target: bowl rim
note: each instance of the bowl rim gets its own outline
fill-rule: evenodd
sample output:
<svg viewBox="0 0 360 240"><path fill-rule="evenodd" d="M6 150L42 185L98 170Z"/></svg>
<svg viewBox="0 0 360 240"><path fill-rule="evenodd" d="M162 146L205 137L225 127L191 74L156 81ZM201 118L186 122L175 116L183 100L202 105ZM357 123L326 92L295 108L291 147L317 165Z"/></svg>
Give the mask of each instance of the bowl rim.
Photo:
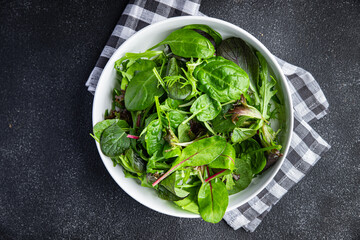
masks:
<svg viewBox="0 0 360 240"><path fill-rule="evenodd" d="M136 32L116 49L110 57L102 71L98 81L97 86L105 81L104 73L109 68L111 63L113 62L117 52L123 49L127 42L131 42L133 38L150 28L154 28L163 25L185 19L191 19L195 21L201 21L203 20L227 26L237 32L240 32L245 35L261 49L263 56L265 54L272 62L274 66L273 66L279 74L283 85L283 92L286 92L289 100L288 104L289 106L289 117L288 121L289 129L290 130L288 140L279 163L273 172L263 184L263 186L256 190L241 202L231 207L227 208L226 213L246 203L260 193L274 178L279 171L284 162L289 150L293 134L294 118L294 114L292 98L288 83L287 84L286 78L280 66L273 55L260 41L247 31L233 24L220 19L204 16L179 16L166 19L149 25ZM101 159L105 167L110 175L123 191L124 191L136 201L149 208L160 213L176 217L191 218L199 218L200 214L193 213L192 215L188 214L184 215L178 214L174 214L162 211L151 206L144 200L135 198L131 192L122 187L119 182L115 180L114 174L104 162L110 160L102 158L100 144L95 141ZM96 114L94 110L96 105L97 99L101 97L95 89L92 111L92 121L93 127L96 123L94 119ZM189 213L188 211L184 210L184 212ZM273 169L276 166L272 166Z"/></svg>

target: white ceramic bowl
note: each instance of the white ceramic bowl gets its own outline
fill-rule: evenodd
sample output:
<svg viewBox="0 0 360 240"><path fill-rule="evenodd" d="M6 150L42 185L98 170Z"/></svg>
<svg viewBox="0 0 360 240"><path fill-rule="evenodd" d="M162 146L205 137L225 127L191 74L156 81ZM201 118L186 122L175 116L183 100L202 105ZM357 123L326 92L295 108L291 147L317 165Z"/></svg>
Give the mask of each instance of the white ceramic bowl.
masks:
<svg viewBox="0 0 360 240"><path fill-rule="evenodd" d="M139 31L131 37L117 49L108 62L103 71L98 83L93 104L93 125L104 119L104 111L111 108L112 96L112 91L116 82L115 78L116 74L114 67L114 62L123 56L126 52L142 52L161 41L173 31L189 24L204 24L209 26L220 33L224 39L231 37L239 37L248 43L260 52L268 62L269 68L272 74L278 81L277 88L284 104L283 115L283 120L280 122L282 131L280 143L283 147L284 156L273 166L260 176L256 177L246 189L230 197L227 211L234 209L250 200L268 185L278 171L283 162L288 150L292 134L293 124L293 111L291 97L285 77L280 67L273 56L264 45L253 36L244 30L230 23L215 18L192 16L186 16L182 17L177 17L153 24ZM142 204L154 210L165 214L179 217L194 218L200 217L199 215L188 212L178 207L172 202L160 199L153 189L142 187L133 179L129 178L125 178L121 166L114 167L111 159L102 154L99 143L96 143L101 158L108 171L113 178L122 189L133 198Z"/></svg>

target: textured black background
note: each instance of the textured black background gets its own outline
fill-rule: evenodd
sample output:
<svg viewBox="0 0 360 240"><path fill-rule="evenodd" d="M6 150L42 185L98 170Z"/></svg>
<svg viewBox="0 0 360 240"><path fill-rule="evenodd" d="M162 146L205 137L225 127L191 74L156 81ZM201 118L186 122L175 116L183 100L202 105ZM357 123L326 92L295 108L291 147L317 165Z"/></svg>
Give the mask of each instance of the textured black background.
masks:
<svg viewBox="0 0 360 240"><path fill-rule="evenodd" d="M214 225L206 223L199 219L181 219L160 214L140 205L119 188L106 171L89 134L92 126L91 113L93 96L87 92L84 84L121 13L126 5L126 1L113 0L105 1L76 0L56 1L0 1L0 157L0 239L86 238L93 239L109 238L140 239L172 238L181 239L309 239L329 238L334 239L360 239L360 209L360 167L359 163L360 143L359 111L360 77L359 67L360 53L360 3L354 0L344 1L305 1L301 0L275 1L260 0L246 1L227 1L203 0L201 10L205 14L234 23L248 31L258 38L278 57L309 70L318 81L330 103L330 114L312 125L332 146L331 150L321 159L311 172L276 205L257 230L251 234L242 230L234 231L224 222Z"/></svg>

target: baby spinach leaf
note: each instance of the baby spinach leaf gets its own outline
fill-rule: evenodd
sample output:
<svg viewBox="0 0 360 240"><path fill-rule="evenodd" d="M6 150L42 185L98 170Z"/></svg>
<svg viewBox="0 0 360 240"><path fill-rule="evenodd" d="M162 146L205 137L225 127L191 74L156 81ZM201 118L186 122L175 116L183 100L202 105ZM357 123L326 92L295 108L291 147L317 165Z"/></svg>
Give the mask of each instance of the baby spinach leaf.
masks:
<svg viewBox="0 0 360 240"><path fill-rule="evenodd" d="M124 155L122 155L115 157L114 158L118 164L119 164L127 171L131 173L133 173L140 174L145 172L146 164L140 156L136 154L134 150L130 148L126 150Z"/></svg>
<svg viewBox="0 0 360 240"><path fill-rule="evenodd" d="M176 171L170 175L160 183L162 184L160 185L164 186L164 187L175 195L181 198L184 198L189 195L189 192L185 190L181 189L179 185L183 178L182 179L181 171Z"/></svg>
<svg viewBox="0 0 360 240"><path fill-rule="evenodd" d="M192 91L192 87L191 85L186 83L182 78L178 78L176 82L175 81L172 85L168 85L167 87L170 99L171 98L177 100L183 100L187 98L191 93ZM179 76L174 76L177 77Z"/></svg>
<svg viewBox="0 0 360 240"><path fill-rule="evenodd" d="M184 123L186 124L180 124L178 127L178 138L180 143L189 142L193 140L194 135L191 131L190 124L188 123Z"/></svg>
<svg viewBox="0 0 360 240"><path fill-rule="evenodd" d="M139 72L148 70L152 69L157 66L156 65L154 61L143 59L137 59L126 71L126 76L129 82L130 82L133 77Z"/></svg>
<svg viewBox="0 0 360 240"><path fill-rule="evenodd" d="M174 203L183 209L194 213L199 214L199 207L197 201L197 188L190 188L189 190L190 194L185 198L177 201L174 201Z"/></svg>
<svg viewBox="0 0 360 240"><path fill-rule="evenodd" d="M257 57L252 49L246 42L239 38L232 37L224 40L217 50L217 55L225 58L235 63L246 72L249 77L250 83L250 88L254 95L255 100L255 104L258 105L260 101L259 100L259 95L257 87L259 76L259 62Z"/></svg>
<svg viewBox="0 0 360 240"><path fill-rule="evenodd" d="M243 141L254 136L257 132L257 130L256 129L246 128L235 128L232 133L231 137L231 141L234 143L238 143Z"/></svg>
<svg viewBox="0 0 360 240"><path fill-rule="evenodd" d="M173 57L169 59L166 71L166 76L177 76L181 74L181 68L180 68L176 59L176 58Z"/></svg>
<svg viewBox="0 0 360 240"><path fill-rule="evenodd" d="M162 137L162 132L163 128L161 123L159 119L156 119L149 123L145 137L146 147L148 153L151 157L155 152L160 151L162 151L165 140Z"/></svg>
<svg viewBox="0 0 360 240"><path fill-rule="evenodd" d="M154 96L160 96L164 93L164 89L160 86L158 86L158 81L155 75L152 70L146 70L148 71L143 71L134 76L127 88L125 94L125 107L130 111L137 111L146 109L151 106L154 102Z"/></svg>
<svg viewBox="0 0 360 240"><path fill-rule="evenodd" d="M250 138L245 141L241 142L240 146L242 150L242 151L239 157L243 160L250 164L252 171L253 174L256 174L262 171L266 164L266 159L263 151L259 151L261 148L259 144L255 139Z"/></svg>
<svg viewBox="0 0 360 240"><path fill-rule="evenodd" d="M191 24L186 26L182 28L185 29L193 29L200 30L208 34L215 42L216 46L218 46L220 45L222 41L222 37L218 32L214 30L210 27L206 25L198 24Z"/></svg>
<svg viewBox="0 0 360 240"><path fill-rule="evenodd" d="M191 166L198 166L205 165L210 163L218 157L223 152L226 147L227 143L225 139L219 136L215 136L203 139L195 142L189 145L183 149L181 156L174 161L171 167L171 169L158 179L153 185L154 186L164 179L170 174L176 170L182 167Z"/></svg>
<svg viewBox="0 0 360 240"><path fill-rule="evenodd" d="M181 148L177 146L172 146L168 143L166 144L165 145L163 151L163 155L165 159L168 159L180 156L181 154Z"/></svg>
<svg viewBox="0 0 360 240"><path fill-rule="evenodd" d="M161 45L168 44L170 47L172 52L176 55L181 57L190 58L192 57L197 58L209 58L213 56L215 52L215 48L214 47L209 40L198 33L192 30L186 29L179 29L174 31L160 43L152 47L150 50L155 48Z"/></svg>
<svg viewBox="0 0 360 240"><path fill-rule="evenodd" d="M199 89L207 94L214 99L220 102L227 102L232 100L236 100L240 99L241 95L247 91L249 87L249 78L244 70L234 63L221 57L215 57L205 61L194 69L194 77L199 80Z"/></svg>
<svg viewBox="0 0 360 240"><path fill-rule="evenodd" d="M233 130L236 126L232 121L230 117L228 117L226 118L225 116L231 108L232 106L232 104L228 104L224 106L222 106L222 110L220 114L215 118L212 121L213 128L215 132L223 133L227 133Z"/></svg>
<svg viewBox="0 0 360 240"><path fill-rule="evenodd" d="M208 222L214 223L218 223L223 217L227 208L228 204L228 193L225 184L221 181L218 178L210 182L202 184L199 190L198 197L198 201L200 214L203 219Z"/></svg>
<svg viewBox="0 0 360 240"><path fill-rule="evenodd" d="M102 151L106 156L113 157L119 156L121 154L127 149L130 147L130 140L131 139L127 138L127 133L122 129L123 123L124 122L118 121L107 128L102 132L100 140L100 146Z"/></svg>
<svg viewBox="0 0 360 240"><path fill-rule="evenodd" d="M170 201L177 201L182 199L182 198L177 196L170 191L168 189L161 185L159 185L157 190L158 196L162 199Z"/></svg>
<svg viewBox="0 0 360 240"><path fill-rule="evenodd" d="M115 123L119 121L118 119L108 119L97 123L93 128L94 138L97 142L100 142L100 138L103 131L110 126Z"/></svg>
<svg viewBox="0 0 360 240"><path fill-rule="evenodd" d="M235 150L231 144L227 143L226 147L219 157L217 158L208 165L208 167L213 168L224 169L228 169L233 170L235 166L235 159L236 155Z"/></svg>
<svg viewBox="0 0 360 240"><path fill-rule="evenodd" d="M238 159L237 157L236 162L236 168L234 172L231 177L234 179L226 178L229 182L228 191L229 195L231 195L239 192L246 188L251 182L252 180L253 175L251 167L247 161L242 158ZM231 188L229 187L232 186Z"/></svg>
<svg viewBox="0 0 360 240"><path fill-rule="evenodd" d="M121 71L124 70L123 66L125 61L129 61L127 62L126 63L127 67L131 67L129 66L134 63L137 60L143 58L153 59L153 58L163 54L163 51L146 51L142 53L127 53L121 58L115 62L115 66L114 66L117 71Z"/></svg>
<svg viewBox="0 0 360 240"><path fill-rule="evenodd" d="M157 118L158 116L158 114L156 113L154 113L150 115L145 119L145 126L146 128L149 124L151 122Z"/></svg>
<svg viewBox="0 0 360 240"><path fill-rule="evenodd" d="M217 101L213 99L210 98L207 94L203 94L203 95L196 99L192 105L189 111L193 113L193 114L183 122L183 124L187 123L189 121L194 117L196 116L199 121L203 121L203 122L211 120L215 118L221 111L221 104Z"/></svg>
<svg viewBox="0 0 360 240"><path fill-rule="evenodd" d="M180 124L185 120L186 116L180 112L175 110L171 111L170 110L167 114L168 119L170 123L170 125L173 129L177 129Z"/></svg>

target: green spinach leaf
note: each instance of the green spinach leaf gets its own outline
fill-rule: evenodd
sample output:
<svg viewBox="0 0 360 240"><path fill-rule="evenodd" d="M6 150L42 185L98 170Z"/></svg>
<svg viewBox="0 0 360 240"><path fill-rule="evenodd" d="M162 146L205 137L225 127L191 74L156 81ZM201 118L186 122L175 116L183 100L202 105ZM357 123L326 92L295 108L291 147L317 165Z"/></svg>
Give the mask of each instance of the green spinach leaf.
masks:
<svg viewBox="0 0 360 240"><path fill-rule="evenodd" d="M256 129L246 128L235 128L232 133L231 137L231 141L234 143L239 143L252 137L257 133L257 131Z"/></svg>
<svg viewBox="0 0 360 240"><path fill-rule="evenodd" d="M165 143L164 139L162 138L162 134L163 128L160 120L156 119L149 123L147 127L147 131L145 136L146 148L149 155L152 156L155 152L162 151L164 143Z"/></svg>
<svg viewBox="0 0 360 240"><path fill-rule="evenodd" d="M130 147L130 140L131 139L127 138L127 133L122 129L123 123L119 121L118 121L104 130L101 135L100 142L100 146L102 151L106 156L113 157L119 156L121 154L127 149Z"/></svg>
<svg viewBox="0 0 360 240"><path fill-rule="evenodd" d="M187 123L189 121L194 117L196 116L198 120L203 122L211 120L215 118L221 111L221 104L217 101L213 99L210 98L207 94L203 94L203 95L196 99L192 105L189 111L193 113L193 114L183 122L183 124Z"/></svg>
<svg viewBox="0 0 360 240"><path fill-rule="evenodd" d="M246 42L239 38L232 37L224 40L217 50L217 55L225 58L232 61L245 71L249 77L250 83L250 90L253 92L255 100L255 104L258 105L260 101L257 86L258 81L259 77L259 62L253 50Z"/></svg>
<svg viewBox="0 0 360 240"><path fill-rule="evenodd" d="M253 174L256 174L262 171L266 164L266 159L263 151L260 150L261 148L259 144L255 139L250 138L245 141L241 142L240 146L242 150L242 151L239 157L243 160L250 164L252 171Z"/></svg>
<svg viewBox="0 0 360 240"><path fill-rule="evenodd" d="M160 183L162 184L160 185L164 186L164 187L175 195L181 198L184 198L189 195L189 192L187 191L182 189L180 185L181 185L183 177L182 175L182 171L176 171L170 175Z"/></svg>
<svg viewBox="0 0 360 240"><path fill-rule="evenodd" d="M150 49L150 50L155 48L161 45L168 44L170 47L172 52L176 55L182 57L189 58L193 57L194 58L209 58L213 56L215 52L215 48L214 47L209 40L204 37L198 33L192 30L186 29L179 29L174 31L169 35L161 42Z"/></svg>
<svg viewBox="0 0 360 240"><path fill-rule="evenodd" d="M194 77L199 80L199 89L204 92L214 99L220 102L227 102L232 100L236 100L240 99L241 95L247 91L249 87L249 79L245 71L243 70L237 65L231 61L225 59L221 57L214 57L203 62L198 66L194 69Z"/></svg>
<svg viewBox="0 0 360 240"><path fill-rule="evenodd" d="M231 195L239 192L243 190L251 183L253 176L252 169L250 165L247 161L242 158L238 159L237 157L236 162L236 168L234 172L231 177L232 178L226 178L229 183L227 183L228 187L228 191L229 195Z"/></svg>
<svg viewBox="0 0 360 240"><path fill-rule="evenodd" d="M152 70L149 70L140 72L133 77L126 90L125 95L125 106L127 110L132 111L137 111L146 109L152 105L153 105L155 96L160 96L164 93L164 89L160 86L158 86L158 81L155 75Z"/></svg>
<svg viewBox="0 0 360 240"><path fill-rule="evenodd" d="M220 45L222 41L222 37L218 32L214 30L210 27L206 25L198 24L191 24L186 26L182 28L185 29L193 29L200 30L208 34L215 42L216 46L218 46Z"/></svg>

